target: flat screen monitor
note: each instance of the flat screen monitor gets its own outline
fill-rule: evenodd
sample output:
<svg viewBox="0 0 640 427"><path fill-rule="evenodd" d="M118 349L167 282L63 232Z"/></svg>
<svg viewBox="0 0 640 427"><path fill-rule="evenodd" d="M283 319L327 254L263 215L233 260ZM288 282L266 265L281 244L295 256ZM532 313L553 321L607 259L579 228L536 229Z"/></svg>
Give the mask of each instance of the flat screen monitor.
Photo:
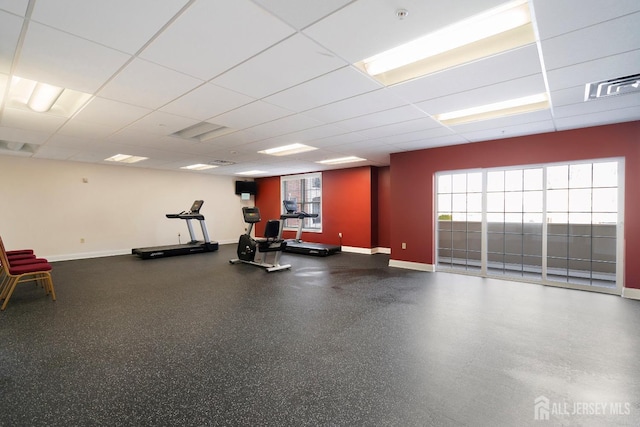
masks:
<svg viewBox="0 0 640 427"><path fill-rule="evenodd" d="M257 195L257 183L254 181L235 181L235 194L239 195L242 194L246 194Z"/></svg>

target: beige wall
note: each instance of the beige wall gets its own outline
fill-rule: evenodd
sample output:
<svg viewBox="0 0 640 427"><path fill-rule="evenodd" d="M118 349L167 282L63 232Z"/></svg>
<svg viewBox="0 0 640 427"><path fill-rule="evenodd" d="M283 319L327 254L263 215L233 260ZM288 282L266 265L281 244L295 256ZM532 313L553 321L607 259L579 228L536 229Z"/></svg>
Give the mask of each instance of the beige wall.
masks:
<svg viewBox="0 0 640 427"><path fill-rule="evenodd" d="M183 243L190 239L185 221L165 218L165 213L176 213L189 208L194 200L203 198L204 204L200 212L204 215L211 240L221 243L235 243L244 229L241 211L242 206L253 205L253 200L243 202L234 192L234 177L175 171L163 171L131 166L106 165L5 156L0 156L0 233L7 249L32 248L41 256L54 260L72 259L130 253L132 248L178 243L178 233ZM200 225L193 221L197 239L202 239Z"/></svg>

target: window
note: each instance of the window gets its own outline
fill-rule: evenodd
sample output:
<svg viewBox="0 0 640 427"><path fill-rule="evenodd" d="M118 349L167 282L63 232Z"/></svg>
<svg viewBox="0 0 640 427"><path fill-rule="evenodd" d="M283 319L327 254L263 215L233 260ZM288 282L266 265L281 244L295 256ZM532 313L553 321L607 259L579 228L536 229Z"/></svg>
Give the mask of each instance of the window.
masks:
<svg viewBox="0 0 640 427"><path fill-rule="evenodd" d="M538 282L568 285L572 287L604 288L615 289L621 286L622 222L623 160L602 160L564 164L555 164L464 172L438 173L436 177L437 200L437 267L444 270L463 271L489 276L503 276Z"/></svg>
<svg viewBox="0 0 640 427"><path fill-rule="evenodd" d="M322 232L322 211L321 207L322 189L322 173L307 174L281 177L281 196L282 200L291 200L297 203L297 210L312 214L319 214L314 218L303 218L303 231ZM287 219L285 222L285 228L294 229L298 229L300 219ZM284 213L284 207L282 209Z"/></svg>

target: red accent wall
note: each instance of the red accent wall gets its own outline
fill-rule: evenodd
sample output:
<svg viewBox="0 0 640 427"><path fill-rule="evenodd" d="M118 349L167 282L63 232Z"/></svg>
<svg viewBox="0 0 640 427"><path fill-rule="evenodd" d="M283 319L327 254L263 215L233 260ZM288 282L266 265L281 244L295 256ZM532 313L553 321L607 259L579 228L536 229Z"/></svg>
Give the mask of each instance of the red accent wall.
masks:
<svg viewBox="0 0 640 427"><path fill-rule="evenodd" d="M302 239L309 242L333 244L363 248L377 247L380 241L389 241L389 215L386 209L379 215L379 205L388 206L389 172L388 167L380 173L377 168L367 166L363 167L322 171L323 196L322 201L322 233L303 232ZM281 212L280 177L257 178L258 192L254 203L260 208L263 224L256 224L256 234L261 235L264 231L264 220L278 218ZM295 232L288 231L284 233L284 238L295 238ZM383 194L378 194L378 188L384 188ZM337 233L342 233L342 243ZM381 225L381 219L387 223Z"/></svg>
<svg viewBox="0 0 640 427"><path fill-rule="evenodd" d="M390 229L391 221L391 180L390 167L381 167L377 169L377 194L378 198L377 203L377 235L378 239L376 247L389 248L391 247L391 233Z"/></svg>
<svg viewBox="0 0 640 427"><path fill-rule="evenodd" d="M640 121L626 123L468 144L392 154L390 170L392 175L390 200L391 206L391 258L395 260L431 264L435 264L434 221L434 176L436 172L465 169L524 165L616 157L625 157L625 287L640 288L640 227L640 126ZM402 242L407 243L407 249L401 250Z"/></svg>

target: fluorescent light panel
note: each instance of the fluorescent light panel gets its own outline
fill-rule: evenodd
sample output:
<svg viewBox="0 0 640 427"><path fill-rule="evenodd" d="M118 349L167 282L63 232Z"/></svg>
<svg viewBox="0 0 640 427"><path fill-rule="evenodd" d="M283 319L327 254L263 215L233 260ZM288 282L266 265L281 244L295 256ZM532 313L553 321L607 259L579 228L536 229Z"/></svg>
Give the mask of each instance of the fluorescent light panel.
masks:
<svg viewBox="0 0 640 427"><path fill-rule="evenodd" d="M91 98L90 94L76 91L36 81L14 76L11 81L8 98L8 106L14 108L22 108L27 107L33 111L41 113L48 113L65 117L69 117L77 111Z"/></svg>
<svg viewBox="0 0 640 427"><path fill-rule="evenodd" d="M549 103L547 93L542 93L534 95L493 103L435 115L434 118L445 125L454 125L471 122L484 120L535 111L549 108Z"/></svg>
<svg viewBox="0 0 640 427"><path fill-rule="evenodd" d="M266 171L256 170L249 170L251 171L237 172L236 175L247 175L245 176L257 175L267 173Z"/></svg>
<svg viewBox="0 0 640 427"><path fill-rule="evenodd" d="M464 20L405 44L366 59L356 65L386 85L390 85L482 58L535 42L535 37L527 0L517 0Z"/></svg>
<svg viewBox="0 0 640 427"><path fill-rule="evenodd" d="M103 160L108 161L109 161L125 163L134 163L148 159L147 157L134 156L130 155L122 154L117 154L115 155L110 157L106 159Z"/></svg>
<svg viewBox="0 0 640 427"><path fill-rule="evenodd" d="M181 167L181 169L196 170L198 171L203 170L211 169L217 167L217 166L206 164L194 164L192 165Z"/></svg>
<svg viewBox="0 0 640 427"><path fill-rule="evenodd" d="M366 159L361 158L354 156L347 156L349 157L344 157L324 160L316 162L316 163L332 165L349 163L356 162L365 161Z"/></svg>
<svg viewBox="0 0 640 427"><path fill-rule="evenodd" d="M298 143L294 143L289 145L258 151L258 153L271 155L278 156L282 156L300 153L310 151L318 149L317 148Z"/></svg>

